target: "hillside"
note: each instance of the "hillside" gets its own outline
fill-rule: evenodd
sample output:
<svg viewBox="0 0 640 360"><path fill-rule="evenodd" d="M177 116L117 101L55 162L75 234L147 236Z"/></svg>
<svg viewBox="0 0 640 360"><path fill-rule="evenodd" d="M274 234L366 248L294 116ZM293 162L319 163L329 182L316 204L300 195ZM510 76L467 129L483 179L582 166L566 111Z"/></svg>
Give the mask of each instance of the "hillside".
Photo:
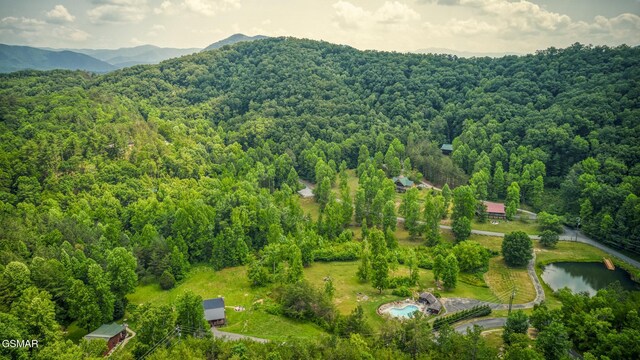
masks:
<svg viewBox="0 0 640 360"><path fill-rule="evenodd" d="M533 245L526 232L505 235L525 245L516 268L506 263L502 238L471 235L472 226L551 232L550 239L579 216L581 232L634 256L640 255L640 88L640 48L575 46L564 49L549 48L531 55L465 59L451 56L359 51L351 47L295 38L271 38L241 43L148 65L119 69L103 75L58 70L46 72L28 71L0 75L0 248L0 317L9 336L43 339L41 349L1 348L0 357L30 358L79 358L90 350L99 355L103 351L61 342L61 325L74 340L106 323L125 318L137 335L121 353L122 358L141 358L176 333L176 324L183 324L184 344L198 343L197 353L216 358L216 351L267 358L266 351L313 349L315 358L355 358L370 348L374 358L412 359L414 342L404 336L413 333L428 358L445 358L476 345L494 359L498 351L481 342L479 333L464 336L443 330L435 342L430 324L421 317L400 323L378 316L378 307L432 287L439 295L489 301L506 300L520 282L519 299L528 302L537 291L526 268ZM620 291L605 291L593 301L561 291L557 297L545 288L552 312L555 329L585 352L604 355L607 350L582 336L595 313L610 313L597 335L601 343L613 346L628 331L639 331L637 322L625 322L634 317L639 298ZM203 327L201 296L227 298L229 330L279 340L284 345L233 343L233 348L185 336ZM565 242L552 249L534 242L538 254L547 261L600 261L605 253L583 244ZM480 199L506 203L507 221L495 225L481 219ZM442 192L399 188L391 178L401 176L442 186ZM514 218L519 207L542 212L535 224ZM299 199L300 179L314 185L314 199ZM448 157L439 150L442 143L453 143L453 153ZM160 345L153 358L166 359L169 350ZM622 357L636 358L636 349L628 345ZM355 349L354 357L337 354ZM554 335L543 328L540 337ZM585 304L584 311L568 305Z"/></svg>
<svg viewBox="0 0 640 360"><path fill-rule="evenodd" d="M263 39L267 39L269 37L261 35L249 36L242 34L238 33L231 36L222 40L215 42L211 44L202 50L200 51L207 51L217 49L222 47L226 45L230 45L241 42L245 42Z"/></svg>
<svg viewBox="0 0 640 360"><path fill-rule="evenodd" d="M116 68L110 64L87 55L70 51L52 51L23 46L15 46L0 44L0 72L10 72L27 69L42 70L62 69L75 70L82 70L101 73L107 72Z"/></svg>

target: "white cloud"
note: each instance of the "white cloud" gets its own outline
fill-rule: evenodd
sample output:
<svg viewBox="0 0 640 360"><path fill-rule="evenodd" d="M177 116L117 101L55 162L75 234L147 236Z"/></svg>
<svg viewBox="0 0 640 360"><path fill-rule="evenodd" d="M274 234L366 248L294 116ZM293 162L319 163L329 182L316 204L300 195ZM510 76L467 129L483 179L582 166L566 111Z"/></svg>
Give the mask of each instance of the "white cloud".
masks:
<svg viewBox="0 0 640 360"><path fill-rule="evenodd" d="M159 14L160 14L164 13L169 14L173 13L174 8L175 8L171 2L171 1L166 0L161 3L159 7L153 9L154 13Z"/></svg>
<svg viewBox="0 0 640 360"><path fill-rule="evenodd" d="M55 5L53 9L47 12L46 15L50 22L55 23L73 22L76 16L71 15L66 8L62 5Z"/></svg>
<svg viewBox="0 0 640 360"><path fill-rule="evenodd" d="M358 28L362 26L371 19L371 13L347 1L343 1L341 0L332 5L336 12L336 19L339 27L346 28Z"/></svg>
<svg viewBox="0 0 640 360"><path fill-rule="evenodd" d="M75 42L82 42L90 38L90 34L82 30L75 28L65 26L61 26L53 29L52 33L54 37L61 39L69 40Z"/></svg>
<svg viewBox="0 0 640 360"><path fill-rule="evenodd" d="M156 36L160 33L158 32L164 32L166 29L165 25L157 24L152 26L151 30L147 32L147 35L152 36Z"/></svg>
<svg viewBox="0 0 640 360"><path fill-rule="evenodd" d="M474 7L489 15L496 16L503 21L506 21L510 28L527 32L542 30L543 31L553 31L567 27L573 22L569 16L549 11L531 2L523 0L518 2L514 2L503 0L460 0L460 5Z"/></svg>
<svg viewBox="0 0 640 360"><path fill-rule="evenodd" d="M341 0L333 4L335 15L336 24L341 28L350 29L375 26L377 24L405 24L420 19L420 14L405 4L397 1L387 1L379 8L372 12L355 5L348 1Z"/></svg>
<svg viewBox="0 0 640 360"><path fill-rule="evenodd" d="M36 19L21 17L6 17L0 20L0 34L9 34L12 39L20 39L27 44L43 44L48 46L52 46L61 41L81 42L90 38L90 34L82 30L76 28L63 25L52 24Z"/></svg>
<svg viewBox="0 0 640 360"><path fill-rule="evenodd" d="M384 23L405 23L414 20L420 20L420 14L415 11L405 4L395 1L391 2L387 1L374 13L374 19L379 22Z"/></svg>
<svg viewBox="0 0 640 360"><path fill-rule="evenodd" d="M177 4L177 5L168 0L166 0L153 10L157 14L164 14L171 15L175 14L180 10L188 11L190 12L207 16L214 16L227 11L240 8L241 4L240 0L184 0Z"/></svg>
<svg viewBox="0 0 640 360"><path fill-rule="evenodd" d="M91 22L96 23L109 23L113 24L124 23L135 23L144 19L148 9L146 0L102 0L93 2L101 4L94 8L89 10L87 13Z"/></svg>
<svg viewBox="0 0 640 360"><path fill-rule="evenodd" d="M447 32L456 35L464 35L464 36L480 34L496 33L500 30L498 26L483 21L479 21L475 19L465 19L461 20L454 18L446 22L444 26Z"/></svg>

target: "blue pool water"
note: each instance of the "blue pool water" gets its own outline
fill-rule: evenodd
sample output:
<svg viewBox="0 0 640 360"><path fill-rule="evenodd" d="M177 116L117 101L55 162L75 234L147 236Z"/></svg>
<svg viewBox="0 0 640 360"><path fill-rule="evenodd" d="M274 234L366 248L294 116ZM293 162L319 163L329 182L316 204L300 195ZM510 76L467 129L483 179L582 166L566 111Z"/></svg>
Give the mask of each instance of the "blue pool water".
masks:
<svg viewBox="0 0 640 360"><path fill-rule="evenodd" d="M408 305L402 308L391 308L388 313L392 315L392 316L397 317L409 318L412 313L420 310L419 309L418 307L414 305Z"/></svg>

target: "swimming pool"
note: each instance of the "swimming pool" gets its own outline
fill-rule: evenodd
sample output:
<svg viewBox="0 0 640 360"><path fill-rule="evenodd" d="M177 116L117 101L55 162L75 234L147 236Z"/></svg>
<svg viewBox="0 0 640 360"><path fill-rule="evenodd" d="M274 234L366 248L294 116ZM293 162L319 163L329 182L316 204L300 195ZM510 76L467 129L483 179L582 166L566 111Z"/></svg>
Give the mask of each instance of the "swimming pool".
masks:
<svg viewBox="0 0 640 360"><path fill-rule="evenodd" d="M407 306L400 308L398 308L394 307L389 309L388 312L391 316L405 318L409 318L411 314L417 311L420 311L418 307L414 305L407 305Z"/></svg>

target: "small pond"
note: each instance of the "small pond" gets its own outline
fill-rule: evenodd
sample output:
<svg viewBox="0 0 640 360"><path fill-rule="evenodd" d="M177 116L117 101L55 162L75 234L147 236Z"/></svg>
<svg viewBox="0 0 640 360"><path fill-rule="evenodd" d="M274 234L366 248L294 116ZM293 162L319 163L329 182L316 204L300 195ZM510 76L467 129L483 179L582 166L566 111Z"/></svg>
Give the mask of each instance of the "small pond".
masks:
<svg viewBox="0 0 640 360"><path fill-rule="evenodd" d="M586 292L591 296L595 295L597 291L616 281L620 282L623 288L630 290L639 290L640 286L631 280L630 275L624 270L617 268L612 271L607 269L603 263L587 262L589 263L573 262L560 262L548 264L544 268L541 277L550 288L555 291L565 287L569 288L573 293Z"/></svg>
<svg viewBox="0 0 640 360"><path fill-rule="evenodd" d="M408 318L409 318L411 314L417 311L420 311L418 307L414 305L407 305L407 306L400 308L398 308L394 307L388 310L389 314L395 317Z"/></svg>

